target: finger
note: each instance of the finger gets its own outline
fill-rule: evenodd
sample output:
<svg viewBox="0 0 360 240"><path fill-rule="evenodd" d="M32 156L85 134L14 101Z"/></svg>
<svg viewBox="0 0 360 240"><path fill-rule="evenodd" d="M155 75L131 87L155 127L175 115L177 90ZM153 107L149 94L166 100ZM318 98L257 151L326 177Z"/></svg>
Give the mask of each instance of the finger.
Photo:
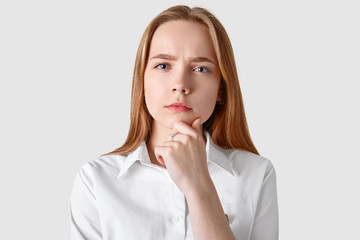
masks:
<svg viewBox="0 0 360 240"><path fill-rule="evenodd" d="M166 166L166 163L168 159L171 154L171 152L177 151L179 148L181 143L180 142L170 141L166 141L161 144L155 147L154 150L155 156L158 161L164 163Z"/></svg>
<svg viewBox="0 0 360 240"><path fill-rule="evenodd" d="M176 121L173 126L173 130L177 130L179 132L183 134L185 134L189 135L193 137L196 137L198 130L193 128L193 127L188 125L185 123L181 121Z"/></svg>
<svg viewBox="0 0 360 240"><path fill-rule="evenodd" d="M168 141L174 141L176 136L179 134L181 134L176 130L172 130L172 132L170 136L169 134Z"/></svg>
<svg viewBox="0 0 360 240"><path fill-rule="evenodd" d="M166 166L166 162L163 157L166 152L168 147L166 146L156 146L154 150L155 156L157 161L161 164Z"/></svg>
<svg viewBox="0 0 360 240"><path fill-rule="evenodd" d="M156 159L161 165L165 165L166 166L165 162L162 157L162 156L159 155L158 157L156 154Z"/></svg>
<svg viewBox="0 0 360 240"><path fill-rule="evenodd" d="M162 143L167 146L171 146L174 147L175 150L178 146L176 146L176 143L180 143L185 144L189 141L190 136L186 134L183 134L179 132L178 131L174 137L172 136L174 135L169 136L168 140Z"/></svg>
<svg viewBox="0 0 360 240"><path fill-rule="evenodd" d="M195 119L191 125L192 128L196 130L199 134L202 134L202 129L201 120L202 119L199 118Z"/></svg>
<svg viewBox="0 0 360 240"><path fill-rule="evenodd" d="M155 147L154 152L155 156L157 161L162 164L164 164L164 162L165 162L163 158L163 154L161 150L162 149L156 149Z"/></svg>

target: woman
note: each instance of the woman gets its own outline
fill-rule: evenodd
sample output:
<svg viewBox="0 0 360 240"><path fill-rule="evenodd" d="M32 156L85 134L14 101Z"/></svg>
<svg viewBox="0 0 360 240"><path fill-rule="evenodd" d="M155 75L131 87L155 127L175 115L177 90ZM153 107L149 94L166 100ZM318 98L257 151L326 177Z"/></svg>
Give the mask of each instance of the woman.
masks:
<svg viewBox="0 0 360 240"><path fill-rule="evenodd" d="M71 239L247 239L272 240L278 238L278 218L275 171L270 161L260 156L251 140L247 126L232 48L226 32L220 22L210 13L202 8L190 8L186 6L176 6L166 10L153 19L143 34L138 50L133 77L130 127L128 136L123 146L84 165L76 177L71 198Z"/></svg>

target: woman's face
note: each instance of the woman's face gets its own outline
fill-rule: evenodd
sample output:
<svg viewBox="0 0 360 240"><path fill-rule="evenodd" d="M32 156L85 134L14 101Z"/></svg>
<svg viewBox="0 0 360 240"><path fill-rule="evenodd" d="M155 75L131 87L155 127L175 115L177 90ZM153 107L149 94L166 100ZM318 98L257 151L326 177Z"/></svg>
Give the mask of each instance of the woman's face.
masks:
<svg viewBox="0 0 360 240"><path fill-rule="evenodd" d="M196 22L181 20L167 22L159 26L153 36L150 47L149 57L144 76L145 100L148 109L154 120L153 124L160 124L164 127L168 128L172 128L174 122L180 120L190 125L196 118L200 117L203 124L211 115L214 109L218 95L221 77L210 35L206 26Z"/></svg>

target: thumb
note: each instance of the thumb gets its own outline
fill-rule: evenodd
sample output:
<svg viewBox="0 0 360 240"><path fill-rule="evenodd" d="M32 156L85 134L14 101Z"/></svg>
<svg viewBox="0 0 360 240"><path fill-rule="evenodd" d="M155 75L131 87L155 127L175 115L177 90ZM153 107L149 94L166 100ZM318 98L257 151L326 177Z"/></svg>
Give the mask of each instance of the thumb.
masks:
<svg viewBox="0 0 360 240"><path fill-rule="evenodd" d="M191 127L193 128L201 134L202 133L202 129L201 120L202 119L198 118L196 119L192 122Z"/></svg>

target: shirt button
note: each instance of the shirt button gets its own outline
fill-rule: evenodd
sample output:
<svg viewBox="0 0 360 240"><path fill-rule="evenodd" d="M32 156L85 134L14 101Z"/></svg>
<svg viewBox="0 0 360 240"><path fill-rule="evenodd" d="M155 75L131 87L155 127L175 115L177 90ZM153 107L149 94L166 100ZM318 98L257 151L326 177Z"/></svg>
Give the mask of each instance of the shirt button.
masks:
<svg viewBox="0 0 360 240"><path fill-rule="evenodd" d="M170 222L174 224L175 223L176 223L181 219L178 217L174 216L170 218Z"/></svg>

